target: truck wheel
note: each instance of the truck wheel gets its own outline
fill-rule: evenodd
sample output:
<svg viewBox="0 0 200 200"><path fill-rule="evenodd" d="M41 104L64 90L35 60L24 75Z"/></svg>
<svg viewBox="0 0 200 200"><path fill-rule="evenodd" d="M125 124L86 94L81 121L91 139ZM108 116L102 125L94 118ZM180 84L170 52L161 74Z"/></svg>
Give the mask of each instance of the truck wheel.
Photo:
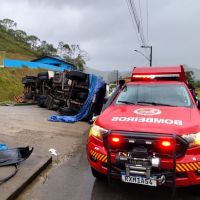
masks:
<svg viewBox="0 0 200 200"><path fill-rule="evenodd" d="M79 79L77 80L82 79L86 79L87 78L87 74L77 71L70 71L68 76L70 80L71 79Z"/></svg>
<svg viewBox="0 0 200 200"><path fill-rule="evenodd" d="M91 167L92 174L97 180L106 181L107 181L107 176L106 175L99 172L93 168Z"/></svg>
<svg viewBox="0 0 200 200"><path fill-rule="evenodd" d="M48 76L39 76L38 78L40 81L47 80L48 80Z"/></svg>
<svg viewBox="0 0 200 200"><path fill-rule="evenodd" d="M38 77L43 76L47 76L48 78L48 72L39 72L38 75Z"/></svg>
<svg viewBox="0 0 200 200"><path fill-rule="evenodd" d="M42 95L39 95L37 99L37 104L40 108L41 107L45 108L46 106L45 102L46 104L46 96Z"/></svg>

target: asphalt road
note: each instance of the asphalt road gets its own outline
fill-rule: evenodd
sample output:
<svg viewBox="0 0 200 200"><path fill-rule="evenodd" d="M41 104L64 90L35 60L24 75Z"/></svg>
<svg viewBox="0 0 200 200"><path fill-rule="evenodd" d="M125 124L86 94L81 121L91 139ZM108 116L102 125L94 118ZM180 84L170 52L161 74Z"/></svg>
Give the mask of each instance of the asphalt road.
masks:
<svg viewBox="0 0 200 200"><path fill-rule="evenodd" d="M150 199L157 200L170 200L171 198L172 190L169 188L156 188L143 186L139 186L131 184L126 184L119 182L113 182L110 184L103 182L95 180L92 176L87 162L85 148L85 134L83 145L72 159L60 166L52 170L48 175L48 180L42 185L36 188L27 196L23 199L40 200L93 200L146 200ZM200 186L196 187L183 188L177 189L175 199L178 200L200 200Z"/></svg>

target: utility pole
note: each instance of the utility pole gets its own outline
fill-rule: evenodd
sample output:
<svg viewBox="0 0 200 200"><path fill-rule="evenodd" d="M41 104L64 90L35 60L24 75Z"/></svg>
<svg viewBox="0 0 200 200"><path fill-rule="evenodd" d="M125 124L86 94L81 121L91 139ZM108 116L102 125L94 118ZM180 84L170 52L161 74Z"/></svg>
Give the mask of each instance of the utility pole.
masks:
<svg viewBox="0 0 200 200"><path fill-rule="evenodd" d="M152 46L150 46L150 68L152 65Z"/></svg>
<svg viewBox="0 0 200 200"><path fill-rule="evenodd" d="M150 64L150 68L152 65L152 46L141 46L141 48L149 48L150 50L150 56L149 60Z"/></svg>
<svg viewBox="0 0 200 200"><path fill-rule="evenodd" d="M118 86L119 80L119 71L118 70L114 70L114 75L116 72L116 83Z"/></svg>

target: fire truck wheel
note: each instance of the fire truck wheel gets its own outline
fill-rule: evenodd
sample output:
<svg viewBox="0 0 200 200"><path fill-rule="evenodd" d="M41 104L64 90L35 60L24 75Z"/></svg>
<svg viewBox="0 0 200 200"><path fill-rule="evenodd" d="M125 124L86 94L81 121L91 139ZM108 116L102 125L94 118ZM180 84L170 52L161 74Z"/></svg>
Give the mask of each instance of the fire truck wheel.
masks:
<svg viewBox="0 0 200 200"><path fill-rule="evenodd" d="M92 174L97 180L106 181L107 181L107 176L99 172L93 168L91 167Z"/></svg>

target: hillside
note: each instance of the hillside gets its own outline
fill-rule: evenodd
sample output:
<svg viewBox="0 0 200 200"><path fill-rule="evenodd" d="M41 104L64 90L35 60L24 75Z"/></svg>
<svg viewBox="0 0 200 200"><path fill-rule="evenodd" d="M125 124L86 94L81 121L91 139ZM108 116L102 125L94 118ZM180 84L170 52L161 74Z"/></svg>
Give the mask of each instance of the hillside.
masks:
<svg viewBox="0 0 200 200"><path fill-rule="evenodd" d="M21 42L16 41L9 32L5 31L4 29L0 28L0 66L2 63L2 59L6 58L19 59L30 60L34 59L38 57L38 53L32 50L27 46Z"/></svg>
<svg viewBox="0 0 200 200"><path fill-rule="evenodd" d="M39 72L43 71L47 71L43 69L30 69L25 67L20 69L12 68L0 68L0 75L1 73L0 80L0 102L7 101L12 101L14 100L14 96L17 96L22 95L23 91L23 84L21 83L22 77L26 76L27 75L35 75Z"/></svg>

